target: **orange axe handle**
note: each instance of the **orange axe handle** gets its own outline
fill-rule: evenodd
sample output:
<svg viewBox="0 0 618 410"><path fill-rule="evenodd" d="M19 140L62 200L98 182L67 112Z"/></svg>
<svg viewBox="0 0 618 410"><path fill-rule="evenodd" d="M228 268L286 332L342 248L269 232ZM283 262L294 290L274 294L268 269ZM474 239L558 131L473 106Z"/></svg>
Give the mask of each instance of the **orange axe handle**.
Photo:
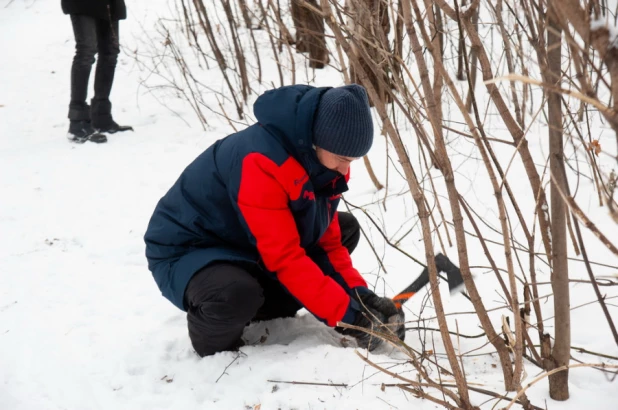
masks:
<svg viewBox="0 0 618 410"><path fill-rule="evenodd" d="M406 293L401 293L392 298L393 302L394 302L397 309L400 309L405 302L409 299L414 296L416 292L404 292Z"/></svg>

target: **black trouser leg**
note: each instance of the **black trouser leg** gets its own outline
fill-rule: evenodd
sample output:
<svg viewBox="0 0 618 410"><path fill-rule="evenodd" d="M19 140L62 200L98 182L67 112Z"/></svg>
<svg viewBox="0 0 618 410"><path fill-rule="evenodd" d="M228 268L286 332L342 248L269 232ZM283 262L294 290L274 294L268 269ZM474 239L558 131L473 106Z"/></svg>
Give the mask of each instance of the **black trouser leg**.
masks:
<svg viewBox="0 0 618 410"><path fill-rule="evenodd" d="M348 250L350 254L352 253L358 244L360 237L360 226L358 221L353 214L344 212L338 212L338 216L341 233L341 237L342 243Z"/></svg>
<svg viewBox="0 0 618 410"><path fill-rule="evenodd" d="M97 42L98 60L96 68L94 86L94 97L91 102L91 114L94 128L103 128L107 126L112 122L110 94L112 88L119 50L119 22L115 21L97 20Z"/></svg>
<svg viewBox="0 0 618 410"><path fill-rule="evenodd" d="M86 102L87 96L89 79L92 66L95 60L94 56L97 51L97 40L96 19L88 16L80 15L71 15L71 19L76 43L75 48L75 55L72 63L71 74L71 98L68 117L70 120L79 121L90 120L90 110Z"/></svg>
<svg viewBox="0 0 618 410"><path fill-rule="evenodd" d="M187 308L187 313L189 337L196 352L202 357L214 354L221 351L232 350L237 347L245 326L253 317L264 301L263 291L257 280L246 270L236 265L225 263L217 263L206 267L195 274L189 283L185 292L185 304Z"/></svg>
<svg viewBox="0 0 618 410"><path fill-rule="evenodd" d="M195 274L189 283L185 292L185 302L187 309L189 336L196 352L202 357L222 351L230 350L237 346L247 322L287 317L292 317L303 307L280 283L263 272L254 271L241 265L229 263L218 263L206 267ZM358 244L360 235L358 222L353 215L345 213L338 214L342 237L342 242L351 253Z"/></svg>
<svg viewBox="0 0 618 410"><path fill-rule="evenodd" d="M264 302L251 321L261 321L279 318L294 317L298 311L303 307L283 286L279 281L269 278L264 272L257 276L264 293Z"/></svg>

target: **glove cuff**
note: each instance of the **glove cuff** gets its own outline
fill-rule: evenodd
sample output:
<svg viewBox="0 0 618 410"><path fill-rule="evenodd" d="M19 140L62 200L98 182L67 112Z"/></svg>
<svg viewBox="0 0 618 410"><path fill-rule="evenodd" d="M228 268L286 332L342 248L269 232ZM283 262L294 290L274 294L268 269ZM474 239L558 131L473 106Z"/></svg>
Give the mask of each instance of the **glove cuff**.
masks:
<svg viewBox="0 0 618 410"><path fill-rule="evenodd" d="M356 299L357 297L361 297L367 295L375 295L375 293L366 287L364 286L358 286L351 289L351 295Z"/></svg>
<svg viewBox="0 0 618 410"><path fill-rule="evenodd" d="M357 301L351 297L349 299L349 304L347 309L343 317L340 321L348 324L352 325L356 322L357 317L360 313L361 307Z"/></svg>

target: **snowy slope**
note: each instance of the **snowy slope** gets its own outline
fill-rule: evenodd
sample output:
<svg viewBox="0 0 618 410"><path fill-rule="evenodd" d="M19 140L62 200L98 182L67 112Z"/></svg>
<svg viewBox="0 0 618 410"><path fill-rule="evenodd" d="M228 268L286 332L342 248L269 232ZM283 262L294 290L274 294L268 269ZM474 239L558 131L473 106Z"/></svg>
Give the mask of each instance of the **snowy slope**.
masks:
<svg viewBox="0 0 618 410"><path fill-rule="evenodd" d="M181 170L211 143L232 131L227 123L212 117L208 131L203 131L189 105L177 99L152 93L139 82L145 77L130 55L159 15L168 14L167 1L129 0L129 19L121 23L121 54L112 97L116 121L135 126L136 132L111 136L108 145L73 145L66 141L69 75L74 43L69 18L61 13L59 2L50 0L0 1L0 212L0 410L71 409L255 409L376 409L401 408L433 409L437 406L390 386L382 391L379 384L397 381L368 367L355 353L353 346L342 347L340 336L308 315L252 325L243 336L249 343L240 354L228 352L201 359L194 354L188 341L185 316L161 296L146 267L142 236L156 201L166 192ZM618 388L597 371L583 369L571 371L571 400L561 404L549 400L543 381L529 390L533 403L555 410L616 409ZM352 258L380 294L392 295L413 280L420 269L385 246L361 214L356 213L386 259L388 274L376 279L377 264L367 243L363 241ZM577 329L572 344L618 356L599 308L593 305L573 311ZM502 384L495 356L478 356L465 359L468 380L499 392ZM383 216L392 234L406 222L408 229L416 222L411 198L394 196ZM362 163L355 166L348 200L357 204L369 203L384 194L374 194ZM417 377L401 353L385 347L369 357L375 362L413 379ZM471 305L461 297L449 298L443 287L447 311L471 311ZM575 286L573 306L595 300L589 285ZM383 166L384 140L377 137L372 161L378 170ZM479 282L488 300L496 299L492 277L481 275ZM480 333L474 315L468 323L460 316L457 322L463 333ZM424 254L417 235L404 242L416 256ZM420 295L409 304L408 319L414 320L424 295ZM473 350L485 342L461 340L461 351ZM418 333L410 330L407 336L411 346L421 349ZM341 386L292 385L280 381L345 384ZM329 76L320 72L318 81L328 85ZM439 334L435 333L436 351L442 351ZM533 367L527 367L529 379L539 372ZM461 170L461 175L474 175L475 168ZM478 405L487 398L472 395ZM402 185L393 184L393 195Z"/></svg>

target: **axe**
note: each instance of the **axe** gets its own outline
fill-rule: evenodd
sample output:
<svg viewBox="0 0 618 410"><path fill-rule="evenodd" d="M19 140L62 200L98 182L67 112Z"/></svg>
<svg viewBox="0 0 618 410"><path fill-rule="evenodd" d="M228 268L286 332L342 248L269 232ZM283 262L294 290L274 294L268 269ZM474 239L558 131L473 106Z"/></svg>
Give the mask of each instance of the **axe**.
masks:
<svg viewBox="0 0 618 410"><path fill-rule="evenodd" d="M435 262L438 272L445 272L448 284L450 293L453 294L461 290L463 283L463 279L459 268L450 261L450 259L441 253L438 253L435 257ZM413 296L421 289L429 283L429 276L428 267L426 267L421 274L415 281L402 291L392 298L397 308L400 309L403 304ZM440 274L439 276L444 279Z"/></svg>

